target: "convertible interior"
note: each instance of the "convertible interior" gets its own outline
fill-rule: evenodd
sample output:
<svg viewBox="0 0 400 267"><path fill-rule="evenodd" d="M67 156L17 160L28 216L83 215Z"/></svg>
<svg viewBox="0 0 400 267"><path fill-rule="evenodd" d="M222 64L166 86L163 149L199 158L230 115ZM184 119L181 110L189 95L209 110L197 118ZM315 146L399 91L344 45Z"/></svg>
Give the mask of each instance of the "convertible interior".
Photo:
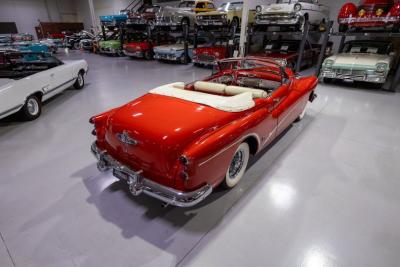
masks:
<svg viewBox="0 0 400 267"><path fill-rule="evenodd" d="M64 63L55 58L47 54L43 53L18 53L0 53L0 78L19 79L32 75L39 72L53 68Z"/></svg>
<svg viewBox="0 0 400 267"><path fill-rule="evenodd" d="M216 75L205 81L199 81L186 85L182 82L173 83L158 87L150 91L151 94L155 94L173 97L213 107L220 110L228 112L239 112L250 109L255 106L255 99L267 98L275 90L281 86L284 81L281 75L269 68L264 67L248 70L242 69L223 71L221 75Z"/></svg>

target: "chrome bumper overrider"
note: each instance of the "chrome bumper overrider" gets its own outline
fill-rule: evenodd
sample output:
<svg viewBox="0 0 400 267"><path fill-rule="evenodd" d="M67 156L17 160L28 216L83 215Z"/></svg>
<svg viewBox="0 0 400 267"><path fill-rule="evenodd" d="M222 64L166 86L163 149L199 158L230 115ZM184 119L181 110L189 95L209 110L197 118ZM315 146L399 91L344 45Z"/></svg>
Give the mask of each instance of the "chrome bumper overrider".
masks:
<svg viewBox="0 0 400 267"><path fill-rule="evenodd" d="M212 187L208 184L192 192L183 192L162 185L145 178L141 175L142 171L135 171L111 157L106 151L101 151L94 142L91 147L92 152L98 161L97 165L99 170L103 172L109 170L113 170L113 175L119 179L126 180L132 195L137 196L143 193L160 200L171 205L181 207L191 207L197 204L206 198L213 191Z"/></svg>
<svg viewBox="0 0 400 267"><path fill-rule="evenodd" d="M300 21L300 16L295 15L291 15L287 14L289 15L266 15L259 17L258 16L255 20L255 24L258 25L295 25L299 23Z"/></svg>

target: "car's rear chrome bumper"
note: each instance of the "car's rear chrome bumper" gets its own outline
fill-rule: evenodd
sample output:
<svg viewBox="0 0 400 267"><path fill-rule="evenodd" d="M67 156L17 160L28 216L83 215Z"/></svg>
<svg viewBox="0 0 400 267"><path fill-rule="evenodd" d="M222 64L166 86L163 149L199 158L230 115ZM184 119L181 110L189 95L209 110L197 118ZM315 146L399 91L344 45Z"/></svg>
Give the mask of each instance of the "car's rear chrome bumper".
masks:
<svg viewBox="0 0 400 267"><path fill-rule="evenodd" d="M171 205L181 207L190 207L194 206L206 198L213 190L211 185L207 184L197 190L189 192L185 192L161 185L155 182L145 178L141 175L142 171L135 171L111 157L106 151L101 151L96 144L96 142L94 142L91 147L92 152L98 160L98 169L101 171L113 170L113 175L119 179L124 180L128 183L129 189L132 194L136 196L144 193Z"/></svg>

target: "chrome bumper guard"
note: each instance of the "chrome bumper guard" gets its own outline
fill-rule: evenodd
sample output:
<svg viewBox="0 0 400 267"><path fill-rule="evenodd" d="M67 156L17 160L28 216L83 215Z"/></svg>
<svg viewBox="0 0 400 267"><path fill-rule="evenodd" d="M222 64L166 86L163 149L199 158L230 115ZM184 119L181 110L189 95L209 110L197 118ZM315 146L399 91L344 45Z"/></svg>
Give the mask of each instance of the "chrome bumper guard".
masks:
<svg viewBox="0 0 400 267"><path fill-rule="evenodd" d="M360 75L362 74L344 74L329 70L323 70L320 75L322 78L326 78L335 79L346 81L361 81L373 83L385 83L386 81L386 77L385 75L373 74L367 74L367 73Z"/></svg>
<svg viewBox="0 0 400 267"><path fill-rule="evenodd" d="M91 147L91 151L98 160L97 167L102 172L109 170L113 170L113 175L118 179L126 181L133 196L137 196L143 193L171 205L179 207L191 207L196 205L212 193L212 187L208 184L192 192L183 192L162 185L145 178L141 175L142 171L135 171L111 157L106 151L101 151L94 142Z"/></svg>
<svg viewBox="0 0 400 267"><path fill-rule="evenodd" d="M352 17L348 18L343 18L339 19L339 23L346 23L350 24L355 23L371 23L376 22L393 23L398 22L400 21L400 17L365 17L359 18L355 17Z"/></svg>
<svg viewBox="0 0 400 267"><path fill-rule="evenodd" d="M124 50L123 49L123 53L127 56L133 57L137 57L141 58L144 57L144 52L141 51L131 52Z"/></svg>
<svg viewBox="0 0 400 267"><path fill-rule="evenodd" d="M256 18L255 20L255 24L258 25L295 25L299 23L300 21L300 16L289 14L285 15L281 14L277 15L278 14L272 14L270 15L262 15Z"/></svg>

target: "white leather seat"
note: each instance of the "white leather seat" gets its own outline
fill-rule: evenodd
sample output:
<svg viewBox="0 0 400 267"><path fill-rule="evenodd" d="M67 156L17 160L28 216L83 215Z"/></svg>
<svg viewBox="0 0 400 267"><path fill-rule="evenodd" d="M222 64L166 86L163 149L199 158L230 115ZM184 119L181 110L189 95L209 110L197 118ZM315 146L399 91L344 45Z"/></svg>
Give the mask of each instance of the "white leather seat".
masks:
<svg viewBox="0 0 400 267"><path fill-rule="evenodd" d="M201 92L181 89L183 84L184 83L179 82L161 86L150 91L149 93L173 97L200 104L206 105L223 111L230 112L240 112L251 108L255 106L255 102L253 101L253 97L251 92L245 92L231 96L223 96Z"/></svg>
<svg viewBox="0 0 400 267"><path fill-rule="evenodd" d="M232 95L232 96L247 92L251 93L253 98L264 98L268 97L268 93L265 91L258 89L244 87L236 86L228 86L224 84L214 83L210 82L198 81L194 83L194 89L197 91L216 93L226 95Z"/></svg>

